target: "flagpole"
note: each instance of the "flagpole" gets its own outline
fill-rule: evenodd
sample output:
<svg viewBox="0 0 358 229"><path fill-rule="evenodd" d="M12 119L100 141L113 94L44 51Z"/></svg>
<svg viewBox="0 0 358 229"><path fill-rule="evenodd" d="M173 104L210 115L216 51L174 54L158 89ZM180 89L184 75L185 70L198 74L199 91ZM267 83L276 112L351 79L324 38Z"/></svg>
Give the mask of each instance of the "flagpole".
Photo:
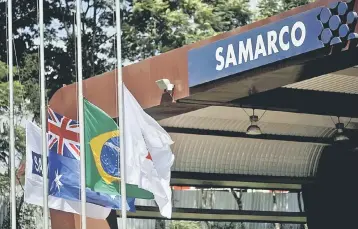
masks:
<svg viewBox="0 0 358 229"><path fill-rule="evenodd" d="M14 103L13 80L13 43L12 45L13 39L12 16L12 0L8 0L8 59L9 63L8 67L9 81L9 110L10 108L9 115L9 129L10 133L9 140L10 166L11 175L10 188L11 210L11 228L16 229L16 189L15 184L16 186L15 179L15 145L14 122Z"/></svg>
<svg viewBox="0 0 358 229"><path fill-rule="evenodd" d="M43 224L45 229L48 229L48 222L49 218L48 213L48 181L47 183L48 172L47 155L48 157L47 138L47 130L46 107L46 82L45 78L44 49L44 15L43 0L39 0L39 22L40 44L40 73L41 89L40 87L41 95L41 116L42 136L41 134L42 140L42 171L44 180L43 185Z"/></svg>
<svg viewBox="0 0 358 229"><path fill-rule="evenodd" d="M117 48L117 77L118 99L118 113L119 121L120 143L120 161L121 193L121 201L122 229L126 229L127 223L126 225L127 211L126 191L125 174L125 152L124 129L124 124L125 126L124 117L124 101L123 84L122 73L121 40L121 27L120 0L116 0L116 16Z"/></svg>
<svg viewBox="0 0 358 229"><path fill-rule="evenodd" d="M79 116L80 138L80 147L81 151L80 156L80 176L81 198L81 228L86 229L86 185L85 181L86 177L85 172L85 151L84 128L84 109L83 100L82 69L82 53L81 30L81 0L76 0L76 7L77 41L77 57L78 91L78 102Z"/></svg>

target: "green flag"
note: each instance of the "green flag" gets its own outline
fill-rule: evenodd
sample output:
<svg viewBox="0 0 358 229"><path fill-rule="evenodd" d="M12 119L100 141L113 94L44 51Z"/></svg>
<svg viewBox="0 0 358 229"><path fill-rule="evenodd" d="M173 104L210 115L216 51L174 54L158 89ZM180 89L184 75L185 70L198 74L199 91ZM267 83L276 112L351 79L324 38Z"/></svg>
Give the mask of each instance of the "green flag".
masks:
<svg viewBox="0 0 358 229"><path fill-rule="evenodd" d="M113 195L120 195L120 178L119 159L119 148L120 138L118 127L114 120L102 110L84 98L85 149L86 157L86 186L97 192ZM141 189L136 185L126 184L127 197L130 197L144 199L153 199L154 197L152 193L146 190Z"/></svg>

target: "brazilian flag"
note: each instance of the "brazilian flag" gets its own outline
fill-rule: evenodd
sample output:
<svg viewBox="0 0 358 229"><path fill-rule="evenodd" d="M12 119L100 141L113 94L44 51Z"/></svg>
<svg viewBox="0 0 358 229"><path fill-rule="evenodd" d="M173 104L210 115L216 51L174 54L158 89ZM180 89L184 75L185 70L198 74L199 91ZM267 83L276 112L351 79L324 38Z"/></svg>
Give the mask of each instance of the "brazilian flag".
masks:
<svg viewBox="0 0 358 229"><path fill-rule="evenodd" d="M86 186L97 192L113 195L120 195L120 180L119 157L119 132L118 127L114 120L102 110L84 98L85 149L86 157ZM137 185L126 184L127 197L130 197L144 199L155 199L152 193L144 189L140 189Z"/></svg>

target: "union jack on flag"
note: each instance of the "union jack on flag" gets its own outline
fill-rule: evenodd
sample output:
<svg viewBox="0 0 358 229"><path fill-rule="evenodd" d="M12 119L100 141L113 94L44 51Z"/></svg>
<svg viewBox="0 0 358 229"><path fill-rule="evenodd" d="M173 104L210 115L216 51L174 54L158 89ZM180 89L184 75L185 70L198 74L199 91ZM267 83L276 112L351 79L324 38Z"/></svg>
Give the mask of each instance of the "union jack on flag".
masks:
<svg viewBox="0 0 358 229"><path fill-rule="evenodd" d="M70 119L55 112L50 108L48 108L48 139L49 137L48 143L49 153L56 153L61 155L67 157L79 160L80 158L79 130L79 125L77 121Z"/></svg>

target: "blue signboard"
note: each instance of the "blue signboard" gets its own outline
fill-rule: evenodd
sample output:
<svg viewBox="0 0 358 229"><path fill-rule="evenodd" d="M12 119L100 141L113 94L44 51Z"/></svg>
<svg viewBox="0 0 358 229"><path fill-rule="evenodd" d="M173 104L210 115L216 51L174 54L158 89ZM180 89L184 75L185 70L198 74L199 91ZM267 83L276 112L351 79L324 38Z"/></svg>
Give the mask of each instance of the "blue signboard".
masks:
<svg viewBox="0 0 358 229"><path fill-rule="evenodd" d="M189 86L191 87L228 76L236 74L262 66L322 48L329 45L334 45L351 36L353 24L347 20L353 12L346 7L346 2L336 3L330 7L319 7L264 26L218 41L202 47L190 50L188 54Z"/></svg>

